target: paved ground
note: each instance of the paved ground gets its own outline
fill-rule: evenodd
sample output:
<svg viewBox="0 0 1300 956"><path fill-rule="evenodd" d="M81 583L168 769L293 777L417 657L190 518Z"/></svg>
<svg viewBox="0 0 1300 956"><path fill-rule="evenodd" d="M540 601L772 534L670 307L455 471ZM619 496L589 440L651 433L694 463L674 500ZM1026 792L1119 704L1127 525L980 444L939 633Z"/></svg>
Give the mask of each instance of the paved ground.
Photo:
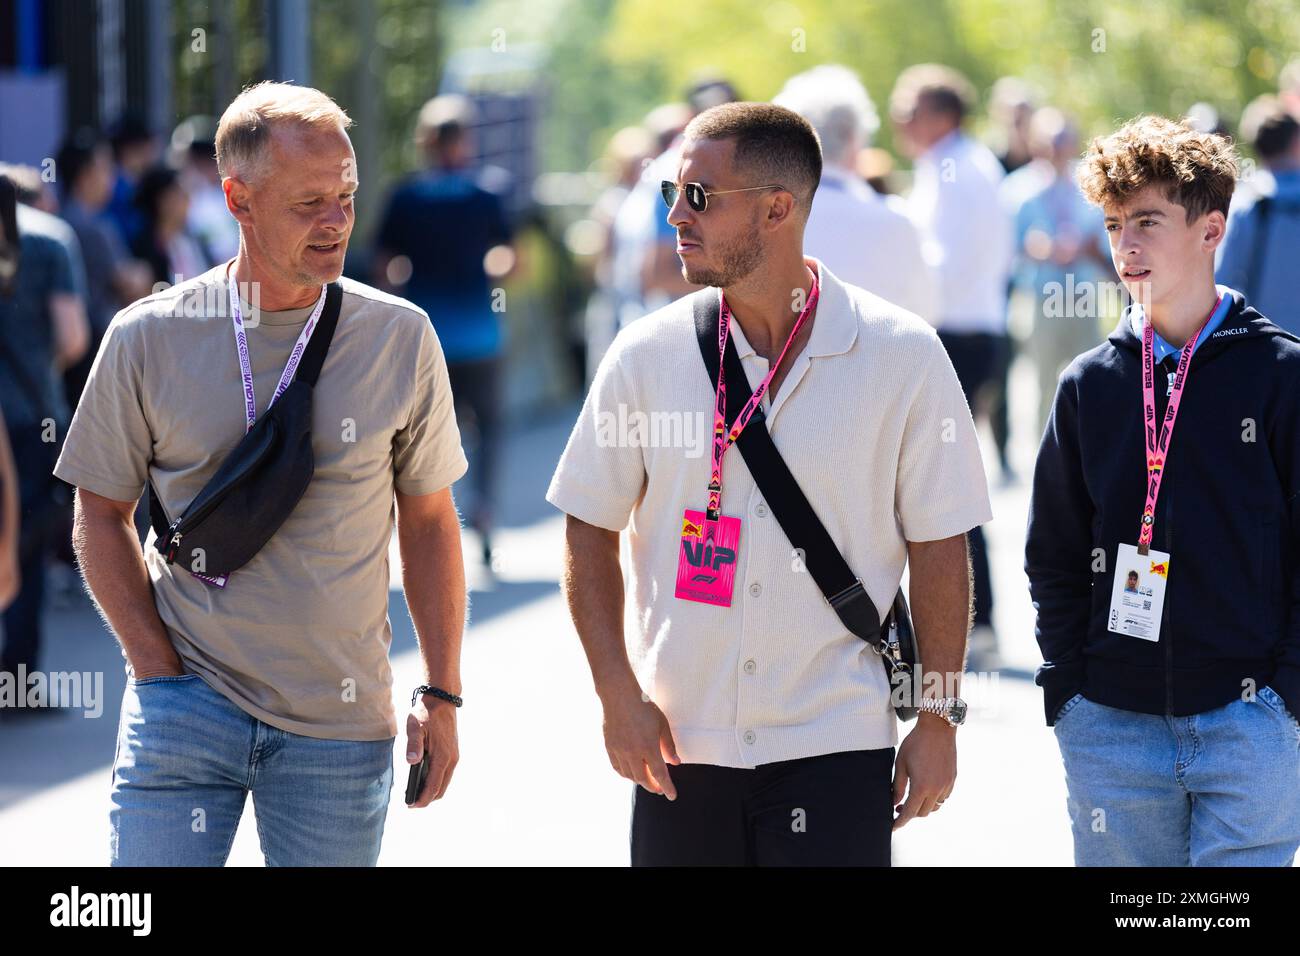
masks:
<svg viewBox="0 0 1300 956"><path fill-rule="evenodd" d="M380 863L389 865L444 864L626 865L631 786L610 770L601 742L600 713L583 656L556 584L562 521L542 497L577 406L538 420L511 434L504 463L507 472L498 585L487 591L471 570L472 618L463 653L467 704L460 719L461 760L448 796L431 808L412 812L402 804L406 769L400 760ZM1007 667L966 684L973 718L959 733L959 782L943 811L905 827L894 840L898 865L1070 865L1071 857L1061 762L1031 677L1038 659L1021 559L1028 489L993 487L995 522L987 529L997 597L995 614ZM119 652L86 605L51 610L45 669L102 671L105 675L104 712L98 719L64 716L0 724L0 864L100 865L106 858L106 802L123 677ZM420 683L419 659L400 591L393 591L391 607L395 684L400 690ZM232 865L262 865L249 802L231 857ZM1013 450L1022 476L1029 476L1034 452L1030 427ZM477 542L467 532L465 553L477 555ZM1021 368L1014 381L1033 387ZM410 697L397 700L402 714Z"/></svg>

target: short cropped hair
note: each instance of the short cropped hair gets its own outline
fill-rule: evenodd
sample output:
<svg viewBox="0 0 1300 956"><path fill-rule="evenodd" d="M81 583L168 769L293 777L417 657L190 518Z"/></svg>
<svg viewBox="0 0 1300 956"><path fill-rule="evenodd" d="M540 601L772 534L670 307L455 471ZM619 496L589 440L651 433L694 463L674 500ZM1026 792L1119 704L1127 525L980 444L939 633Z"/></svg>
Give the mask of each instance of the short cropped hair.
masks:
<svg viewBox="0 0 1300 956"><path fill-rule="evenodd" d="M908 67L898 77L891 95L890 112L896 120L906 120L915 109L923 103L931 110L950 115L959 126L975 107L977 97L974 87L962 73L943 64L923 63Z"/></svg>
<svg viewBox="0 0 1300 956"><path fill-rule="evenodd" d="M316 89L292 84L267 81L248 87L227 107L218 124L215 143L218 171L222 177L235 176L249 181L259 176L273 127L291 125L312 129L348 129L353 121L330 97Z"/></svg>
<svg viewBox="0 0 1300 956"><path fill-rule="evenodd" d="M733 162L735 168L754 179L747 186L778 184L791 191L799 201L805 220L822 173L822 153L817 134L807 120L790 110L770 103L734 102L710 108L692 119L683 133L686 139L732 140L735 144Z"/></svg>
<svg viewBox="0 0 1300 956"><path fill-rule="evenodd" d="M460 94L441 94L427 101L421 109L417 117L415 136L416 143L421 149L439 151L445 149L464 135L465 131L478 123L477 110L469 98Z"/></svg>
<svg viewBox="0 0 1300 956"><path fill-rule="evenodd" d="M56 167L63 196L68 196L76 187L81 176L92 167L104 143L93 129L83 127L78 129L65 139L56 156Z"/></svg>
<svg viewBox="0 0 1300 956"><path fill-rule="evenodd" d="M1216 134L1198 132L1187 124L1156 115L1144 115L1131 120L1111 135L1094 138L1077 170L1078 182L1087 200L1095 205L1122 204L1135 194L1152 185L1160 187L1169 201L1183 206L1188 224L1214 209L1227 215L1238 169L1236 152L1230 139Z"/></svg>
<svg viewBox="0 0 1300 956"><path fill-rule="evenodd" d="M1279 97L1267 93L1258 97L1249 104L1243 113L1241 124L1242 139L1252 144L1260 159L1268 161L1284 156L1292 147L1296 137L1300 132L1300 123L1285 107Z"/></svg>

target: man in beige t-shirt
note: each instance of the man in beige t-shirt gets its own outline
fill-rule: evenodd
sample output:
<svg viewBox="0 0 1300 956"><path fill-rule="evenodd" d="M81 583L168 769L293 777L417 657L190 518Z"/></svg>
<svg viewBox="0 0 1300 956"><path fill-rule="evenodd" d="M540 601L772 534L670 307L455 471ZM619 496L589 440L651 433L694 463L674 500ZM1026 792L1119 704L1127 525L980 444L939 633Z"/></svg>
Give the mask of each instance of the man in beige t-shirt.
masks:
<svg viewBox="0 0 1300 956"><path fill-rule="evenodd" d="M417 806L442 796L457 758L455 723L465 594L458 521L449 486L466 471L442 351L427 314L407 302L339 276L351 228L356 177L346 114L316 90L266 83L242 93L222 118L216 143L229 208L242 227L240 255L202 275L139 301L115 316L99 351L55 474L78 487L77 546L86 580L130 665L114 771L112 861L118 865L223 864L247 793L253 792L264 853L271 865L372 865L377 858L393 774L392 744L397 733L389 665L388 548L396 514L406 596L426 661L426 685L406 721L408 763L430 755L430 774ZM339 317L312 400L313 478L304 496L259 553L218 588L200 577L183 544L173 564L163 559L151 531L142 556L130 516L150 482L169 520L179 517L246 432L245 393L229 292L236 282L257 416L265 415L291 352L323 295L322 285L335 280L343 290ZM192 827L196 807L203 811L203 828Z"/></svg>

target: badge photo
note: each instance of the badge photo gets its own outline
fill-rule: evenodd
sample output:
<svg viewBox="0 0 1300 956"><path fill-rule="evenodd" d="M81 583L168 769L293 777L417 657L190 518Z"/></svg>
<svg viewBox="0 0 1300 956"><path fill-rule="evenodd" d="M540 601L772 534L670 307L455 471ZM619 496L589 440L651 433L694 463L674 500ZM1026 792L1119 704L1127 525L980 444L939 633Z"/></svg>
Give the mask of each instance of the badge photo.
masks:
<svg viewBox="0 0 1300 956"><path fill-rule="evenodd" d="M1159 640L1165 591L1169 570L1169 554L1153 550L1144 555L1139 553L1136 545L1120 544L1118 549L1110 608L1108 614L1108 630L1118 633L1154 642Z"/></svg>

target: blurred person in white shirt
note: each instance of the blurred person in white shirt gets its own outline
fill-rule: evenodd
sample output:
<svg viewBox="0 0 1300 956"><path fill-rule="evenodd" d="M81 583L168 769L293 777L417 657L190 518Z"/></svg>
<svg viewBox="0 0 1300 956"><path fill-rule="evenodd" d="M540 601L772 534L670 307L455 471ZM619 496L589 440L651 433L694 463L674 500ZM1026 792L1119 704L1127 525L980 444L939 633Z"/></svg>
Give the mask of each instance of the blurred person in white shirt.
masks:
<svg viewBox="0 0 1300 956"><path fill-rule="evenodd" d="M923 64L902 72L891 97L891 112L903 150L915 160L914 185L906 206L910 217L920 230L925 258L936 271L940 293L939 310L934 323L942 336L1001 336L1005 333L1005 284L1011 267L1011 223L999 205L997 191L1005 173L990 149L965 133L961 127L975 99L972 87L959 73L941 65Z"/></svg>
<svg viewBox="0 0 1300 956"><path fill-rule="evenodd" d="M856 161L879 127L879 117L867 91L854 71L839 65L822 65L790 78L773 102L800 114L814 127L821 142L824 162L820 186L805 231L805 246L809 254L821 259L842 279L933 322L937 300L933 276L923 258L919 234L896 197L881 197L856 173Z"/></svg>
<svg viewBox="0 0 1300 956"><path fill-rule="evenodd" d="M990 143L999 161L1008 175L1028 164L1033 159L1029 132L1030 122L1036 108L1034 91L1023 80L1014 76L1004 76L995 81L989 95Z"/></svg>
<svg viewBox="0 0 1300 956"><path fill-rule="evenodd" d="M611 180L594 202L588 217L599 228L600 242L593 273L594 291L589 300L584 320L586 363L585 381L589 385L596 368L620 326L619 318L626 296L631 295L639 302L639 280L629 292L627 276L620 282L616 267L621 250L616 229L620 213L643 171L657 151L655 139L646 127L638 125L623 128L613 136L607 146L603 161Z"/></svg>
<svg viewBox="0 0 1300 956"><path fill-rule="evenodd" d="M919 64L902 71L891 94L890 111L902 150L914 159L914 181L906 209L920 231L925 259L936 275L939 301L933 322L954 366L973 413L980 410L979 394L999 380L1008 348L1006 306L1012 255L1012 225L998 199L998 187L1004 177L1003 167L988 148L964 132L962 126L976 99L973 87L959 72L939 64ZM978 527L970 532L975 588L975 628L971 636L972 670L997 666L996 638L992 625L993 593L983 533Z"/></svg>

